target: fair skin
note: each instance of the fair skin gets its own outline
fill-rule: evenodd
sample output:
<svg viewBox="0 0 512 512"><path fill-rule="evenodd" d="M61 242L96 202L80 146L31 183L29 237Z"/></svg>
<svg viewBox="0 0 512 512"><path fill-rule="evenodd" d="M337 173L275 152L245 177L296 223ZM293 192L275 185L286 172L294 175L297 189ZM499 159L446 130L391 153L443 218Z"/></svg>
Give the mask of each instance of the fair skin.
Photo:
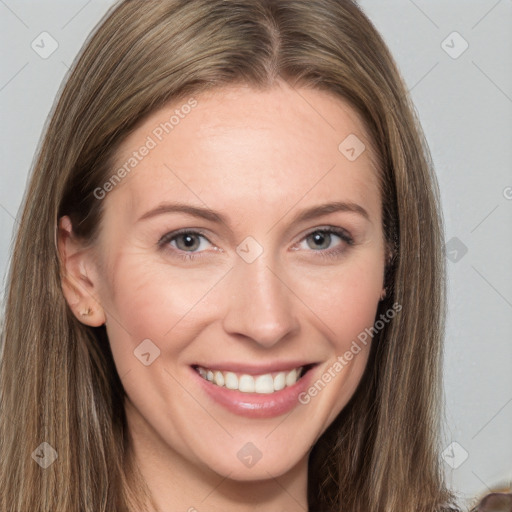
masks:
<svg viewBox="0 0 512 512"><path fill-rule="evenodd" d="M381 214L381 199L369 141L359 116L343 101L323 91L279 85L265 92L239 86L197 95L198 105L106 196L99 240L91 247L82 246L74 237L68 217L60 219L59 246L65 269L63 291L76 317L87 325L106 327L119 376L127 393L126 413L136 461L154 497L155 506L161 511L261 511L307 510L308 452L353 395L365 369L371 343L367 343L308 403L300 403L294 394L284 413L277 406L268 414L241 410L268 404L280 394L246 392L247 404L229 407L216 396L219 387L201 377L194 365L252 375L292 370L293 365L314 364L301 380L283 391L294 391L307 381L306 392L347 351L360 332L373 325L383 286L385 251ZM116 163L120 166L145 143L156 126L166 121L185 100L151 114L121 145ZM140 220L141 216L165 202L188 205L222 215L222 222L181 211L169 211ZM352 162L337 149L349 134L355 134L368 148ZM160 350L159 356L148 366L133 354L142 341L150 340L144 352ZM300 213L331 203L345 203L352 206L317 213L299 221ZM243 393L223 388L227 402ZM182 228L193 233L171 235ZM255 257L249 263L244 254Z"/></svg>

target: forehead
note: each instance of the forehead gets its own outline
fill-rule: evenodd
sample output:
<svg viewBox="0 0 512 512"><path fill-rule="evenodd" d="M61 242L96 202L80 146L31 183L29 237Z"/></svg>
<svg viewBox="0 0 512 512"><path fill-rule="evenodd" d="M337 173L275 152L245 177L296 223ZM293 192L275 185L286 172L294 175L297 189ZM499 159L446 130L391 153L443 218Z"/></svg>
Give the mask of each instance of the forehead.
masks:
<svg viewBox="0 0 512 512"><path fill-rule="evenodd" d="M216 89L172 103L152 114L124 141L117 153L114 170L123 167L128 171L122 181L110 194L109 201L129 204L129 213L135 217L159 201L178 198L203 203L212 208L226 209L233 204L239 214L256 206L278 210L288 207L301 198L316 201L333 198L374 203L379 195L377 173L372 145L360 116L348 103L328 92L316 89L294 88L282 84L267 90L256 90L242 85ZM380 208L377 203L368 208ZM134 166L126 165L131 160Z"/></svg>

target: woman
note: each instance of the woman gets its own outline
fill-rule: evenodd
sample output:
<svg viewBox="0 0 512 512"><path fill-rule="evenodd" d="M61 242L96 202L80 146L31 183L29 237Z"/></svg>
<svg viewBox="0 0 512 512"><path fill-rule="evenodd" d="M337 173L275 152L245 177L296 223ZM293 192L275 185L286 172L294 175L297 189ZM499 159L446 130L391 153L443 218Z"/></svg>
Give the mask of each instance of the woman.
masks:
<svg viewBox="0 0 512 512"><path fill-rule="evenodd" d="M346 0L276 1L167 0L156 2L124 1L115 6L85 45L56 104L30 181L9 276L1 372L0 503L4 510L101 511L177 510L452 511L453 497L444 485L438 454L441 354L444 311L444 265L438 192L427 149L405 87L382 39L355 3Z"/></svg>

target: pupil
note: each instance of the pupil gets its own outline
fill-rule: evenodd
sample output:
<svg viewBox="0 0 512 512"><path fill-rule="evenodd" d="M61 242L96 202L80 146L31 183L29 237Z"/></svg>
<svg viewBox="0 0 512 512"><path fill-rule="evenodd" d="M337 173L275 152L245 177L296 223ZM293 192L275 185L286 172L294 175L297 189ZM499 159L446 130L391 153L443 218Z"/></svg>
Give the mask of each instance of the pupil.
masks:
<svg viewBox="0 0 512 512"><path fill-rule="evenodd" d="M324 237L322 234L316 234L315 236L315 240L317 244L322 245L322 244Z"/></svg>
<svg viewBox="0 0 512 512"><path fill-rule="evenodd" d="M184 248L189 249L193 249L197 248L197 240L195 236L194 235L186 234L187 235L182 235L181 240L184 247Z"/></svg>
<svg viewBox="0 0 512 512"><path fill-rule="evenodd" d="M313 240L315 245L315 248L327 248L330 244L330 238L331 240L330 234L326 233L318 232L312 235Z"/></svg>

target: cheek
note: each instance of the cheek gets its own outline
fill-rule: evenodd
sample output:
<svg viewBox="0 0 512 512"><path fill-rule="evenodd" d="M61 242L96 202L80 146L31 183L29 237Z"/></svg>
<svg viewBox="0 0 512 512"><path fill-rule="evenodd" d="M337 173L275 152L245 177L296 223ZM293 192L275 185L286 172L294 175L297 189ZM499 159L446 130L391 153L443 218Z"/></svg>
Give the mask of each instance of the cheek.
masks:
<svg viewBox="0 0 512 512"><path fill-rule="evenodd" d="M344 268L340 268L327 279L310 279L304 302L314 304L314 311L309 315L310 321L323 335L326 358L305 393L299 397L300 402L310 409L310 414L322 422L322 432L332 423L354 394L361 380L367 364L372 341L371 329L374 327L382 286L381 266L376 262L371 265L348 265Z"/></svg>
<svg viewBox="0 0 512 512"><path fill-rule="evenodd" d="M371 273L357 275L352 275L340 280L339 286L326 304L326 308L328 308L328 321L334 331L340 335L336 338L340 341L340 349L344 349L346 344L354 339L367 328L373 325L379 301L381 289L381 281L372 278Z"/></svg>
<svg viewBox="0 0 512 512"><path fill-rule="evenodd" d="M162 352L175 351L177 354L190 336L184 336L184 329L189 335L193 334L191 330L199 328L201 323L197 315L202 310L208 294L226 271L219 269L205 273L188 272L183 269L157 263L148 264L140 263L144 259L136 255L123 255L116 260L115 269L109 279L104 280L109 288L102 291L107 317L107 328L114 356L121 366L125 359L127 365L134 349L145 339L151 339ZM179 331L179 337L173 334Z"/></svg>
<svg viewBox="0 0 512 512"><path fill-rule="evenodd" d="M302 287L302 293L304 301L325 324L324 330L327 338L341 350L367 328L373 325L377 310L383 285L383 264L379 253L375 253L353 260L334 268L328 272L320 271L316 274L309 273L307 285Z"/></svg>
<svg viewBox="0 0 512 512"><path fill-rule="evenodd" d="M329 390L323 395L325 399L324 404L330 404L331 410L327 415L329 424L349 400L357 387L366 367L370 350L383 281L383 263L379 253L375 252L347 261L346 265L340 265L328 275L309 276L307 289L304 287L304 302L312 305L313 314L311 318L323 335L329 346L329 357L320 373L324 383L328 381ZM322 389L322 383L318 387Z"/></svg>

